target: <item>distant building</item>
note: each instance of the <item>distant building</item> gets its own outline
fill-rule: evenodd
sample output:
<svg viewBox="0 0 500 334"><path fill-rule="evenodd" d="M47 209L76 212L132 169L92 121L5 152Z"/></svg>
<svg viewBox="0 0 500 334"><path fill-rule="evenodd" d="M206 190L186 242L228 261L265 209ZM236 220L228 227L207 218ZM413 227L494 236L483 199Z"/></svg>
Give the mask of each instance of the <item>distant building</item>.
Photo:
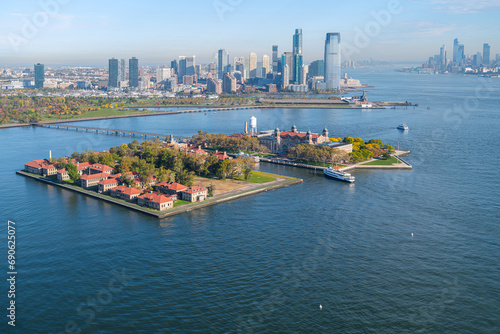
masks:
<svg viewBox="0 0 500 334"><path fill-rule="evenodd" d="M279 72L278 61L278 45L273 45L272 48L272 71L277 74Z"/></svg>
<svg viewBox="0 0 500 334"><path fill-rule="evenodd" d="M288 65L288 82L293 82L294 77L293 76L293 62L294 64L293 57L293 53L291 52L284 52L281 58L282 70L282 74L283 76L285 64L287 67Z"/></svg>
<svg viewBox="0 0 500 334"><path fill-rule="evenodd" d="M488 43L484 43L483 46L483 64L486 65L490 65L490 45Z"/></svg>
<svg viewBox="0 0 500 334"><path fill-rule="evenodd" d="M175 59L171 61L171 66L173 72L175 72L171 74L178 74L176 75L180 74L178 72L178 64L177 59L176 61Z"/></svg>
<svg viewBox="0 0 500 334"><path fill-rule="evenodd" d="M327 90L328 89L340 90L341 64L341 42L340 33L327 33L325 43L325 48L324 61L325 69L324 76Z"/></svg>
<svg viewBox="0 0 500 334"><path fill-rule="evenodd" d="M269 93L275 93L277 92L277 88L275 84L267 84L266 87L266 91Z"/></svg>
<svg viewBox="0 0 500 334"><path fill-rule="evenodd" d="M295 84L300 83L301 77L300 70L302 66L302 29L295 29L295 33L293 37L293 52L292 50L293 56L293 79L292 79Z"/></svg>
<svg viewBox="0 0 500 334"><path fill-rule="evenodd" d="M119 81L126 81L126 64L125 59L121 59L119 65Z"/></svg>
<svg viewBox="0 0 500 334"><path fill-rule="evenodd" d="M184 75L182 79L182 84L187 85L193 85L195 82L195 76L193 75Z"/></svg>
<svg viewBox="0 0 500 334"><path fill-rule="evenodd" d="M194 186L186 190L182 191L182 200L192 202L201 202L207 199L207 196L208 190L199 186Z"/></svg>
<svg viewBox="0 0 500 334"><path fill-rule="evenodd" d="M207 81L207 92L211 93L220 94L221 94L222 90L222 87L220 81L216 79L212 78L208 78Z"/></svg>
<svg viewBox="0 0 500 334"><path fill-rule="evenodd" d="M118 59L112 58L113 59L109 59L109 70L108 87L112 87L115 88L119 87L120 78L119 61Z"/></svg>
<svg viewBox="0 0 500 334"><path fill-rule="evenodd" d="M248 69L249 73L249 78L256 78L257 76L257 54L253 52L249 54L249 64ZM246 66L245 67L246 69Z"/></svg>
<svg viewBox="0 0 500 334"><path fill-rule="evenodd" d="M139 85L139 65L138 60L136 57L132 57L129 61L129 87L138 87Z"/></svg>
<svg viewBox="0 0 500 334"><path fill-rule="evenodd" d="M309 66L309 75L310 77L319 76L324 76L324 60L315 60L317 61L313 61Z"/></svg>
<svg viewBox="0 0 500 334"><path fill-rule="evenodd" d="M263 137L259 137L260 143L265 146L273 153L277 153L286 152L292 147L299 144L308 144L315 145L327 143L329 142L328 131L325 127L322 134L311 133L311 131L305 132L301 132L297 131L295 124L290 131L280 131L278 127L271 135Z"/></svg>
<svg viewBox="0 0 500 334"><path fill-rule="evenodd" d="M208 73L214 78L218 76L218 72L217 65L213 62L211 62L208 66Z"/></svg>
<svg viewBox="0 0 500 334"><path fill-rule="evenodd" d="M287 89L289 85L289 66L286 64L285 64L282 71L281 80L282 81L281 88L283 89Z"/></svg>
<svg viewBox="0 0 500 334"><path fill-rule="evenodd" d="M137 201L139 205L147 207L153 209L161 211L169 209L173 207L174 200L171 198L160 193L150 192L137 197Z"/></svg>
<svg viewBox="0 0 500 334"><path fill-rule="evenodd" d="M171 69L165 66L156 69L156 81L157 83L161 83L166 79L171 77Z"/></svg>
<svg viewBox="0 0 500 334"><path fill-rule="evenodd" d="M231 93L236 92L237 88L237 81L234 75L229 73L225 73L223 79L222 91L226 93Z"/></svg>
<svg viewBox="0 0 500 334"><path fill-rule="evenodd" d="M219 50L218 51L218 78L221 79L223 78L224 74L229 72L229 54L225 49L221 49Z"/></svg>
<svg viewBox="0 0 500 334"><path fill-rule="evenodd" d="M269 55L263 55L262 62L262 77L265 78L270 71Z"/></svg>
<svg viewBox="0 0 500 334"><path fill-rule="evenodd" d="M35 81L35 85L34 85L36 89L40 89L44 87L45 76L44 73L44 65L42 64L38 63L34 65L35 78L34 83Z"/></svg>

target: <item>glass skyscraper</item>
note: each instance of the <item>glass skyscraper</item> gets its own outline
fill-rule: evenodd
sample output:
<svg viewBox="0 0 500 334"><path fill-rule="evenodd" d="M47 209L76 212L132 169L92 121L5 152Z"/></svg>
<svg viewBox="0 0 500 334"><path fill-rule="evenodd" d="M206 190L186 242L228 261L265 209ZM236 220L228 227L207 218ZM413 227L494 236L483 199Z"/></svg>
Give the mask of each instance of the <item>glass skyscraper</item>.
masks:
<svg viewBox="0 0 500 334"><path fill-rule="evenodd" d="M223 78L224 74L229 72L229 54L225 49L221 49L219 50L218 51L218 78L221 79Z"/></svg>
<svg viewBox="0 0 500 334"><path fill-rule="evenodd" d="M120 72L119 67L119 60L114 58L110 59L109 60L109 70L108 87L119 87Z"/></svg>
<svg viewBox="0 0 500 334"><path fill-rule="evenodd" d="M291 69L291 73L292 81L295 83L299 83L300 69L302 65L302 29L299 28L295 30L295 34L293 36L293 68Z"/></svg>
<svg viewBox="0 0 500 334"><path fill-rule="evenodd" d="M138 59L135 57L131 57L133 58L129 60L129 87L138 87L139 85L139 74Z"/></svg>
<svg viewBox="0 0 500 334"><path fill-rule="evenodd" d="M490 47L488 43L484 43L483 46L483 64L485 65L489 65L490 63Z"/></svg>
<svg viewBox="0 0 500 334"><path fill-rule="evenodd" d="M324 78L327 89L331 89L340 90L341 66L341 56L340 41L341 43L340 33L327 33L326 38L325 44L324 65Z"/></svg>
<svg viewBox="0 0 500 334"><path fill-rule="evenodd" d="M274 73L278 73L279 72L278 61L278 45L273 45L272 48L272 69Z"/></svg>
<svg viewBox="0 0 500 334"><path fill-rule="evenodd" d="M44 84L44 65L39 63L38 63L34 65L34 69L35 81L34 79L35 84L35 88L38 89L43 88Z"/></svg>

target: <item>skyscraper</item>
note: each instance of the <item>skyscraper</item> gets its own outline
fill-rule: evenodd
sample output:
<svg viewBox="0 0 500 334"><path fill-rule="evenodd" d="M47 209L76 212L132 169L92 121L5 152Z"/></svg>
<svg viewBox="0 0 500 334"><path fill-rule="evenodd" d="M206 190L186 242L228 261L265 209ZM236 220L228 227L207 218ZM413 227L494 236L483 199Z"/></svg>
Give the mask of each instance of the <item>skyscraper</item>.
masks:
<svg viewBox="0 0 500 334"><path fill-rule="evenodd" d="M139 71L138 60L136 57L132 57L129 61L129 87L138 87L139 85Z"/></svg>
<svg viewBox="0 0 500 334"><path fill-rule="evenodd" d="M272 48L272 69L274 73L278 73L279 72L278 61L278 45L273 45Z"/></svg>
<svg viewBox="0 0 500 334"><path fill-rule="evenodd" d="M299 78L300 74L299 74L302 63L302 29L299 28L295 30L295 34L293 36L293 67L291 71L292 77L292 81L297 84L300 80Z"/></svg>
<svg viewBox="0 0 500 334"><path fill-rule="evenodd" d="M313 61L309 66L309 75L312 76L323 76L324 74L324 60L315 60L317 61Z"/></svg>
<svg viewBox="0 0 500 334"><path fill-rule="evenodd" d="M281 78L282 76L282 85L281 85L283 89L284 89L288 88L289 84L289 68L287 64L286 63L283 67L282 73Z"/></svg>
<svg viewBox="0 0 500 334"><path fill-rule="evenodd" d="M108 87L115 87L113 88L119 87L120 75L119 64L119 60L114 58L110 58L112 59L109 59L109 70Z"/></svg>
<svg viewBox="0 0 500 334"><path fill-rule="evenodd" d="M288 75L288 79L289 81L293 81L293 62L294 64L293 57L293 53L291 52L284 52L282 56L282 61L281 59L282 67L284 68L286 64L288 67L287 71ZM282 72L283 74L283 69Z"/></svg>
<svg viewBox="0 0 500 334"><path fill-rule="evenodd" d="M253 52L249 54L249 68L248 66L249 76L250 78L254 78L257 77L257 54Z"/></svg>
<svg viewBox="0 0 500 334"><path fill-rule="evenodd" d="M443 45L440 49L439 67L440 70L445 70L446 66L446 56L445 45Z"/></svg>
<svg viewBox="0 0 500 334"><path fill-rule="evenodd" d="M44 84L44 65L39 63L38 63L34 65L34 69L35 81L34 79L36 89L40 89L43 88Z"/></svg>
<svg viewBox="0 0 500 334"><path fill-rule="evenodd" d="M179 56L178 69L178 82L181 83L183 82L182 78L186 75L186 57L184 56Z"/></svg>
<svg viewBox="0 0 500 334"><path fill-rule="evenodd" d="M188 75L192 76L196 75L196 68L195 55L186 57L186 75Z"/></svg>
<svg viewBox="0 0 500 334"><path fill-rule="evenodd" d="M262 76L265 78L270 71L269 56L267 55L263 55L262 62L262 70L263 68Z"/></svg>
<svg viewBox="0 0 500 334"><path fill-rule="evenodd" d="M121 59L120 61L119 68L119 81L126 81L126 64L125 59Z"/></svg>
<svg viewBox="0 0 500 334"><path fill-rule="evenodd" d="M223 79L222 91L226 93L229 93L236 92L236 85L237 81L233 74L227 73L225 73Z"/></svg>
<svg viewBox="0 0 500 334"><path fill-rule="evenodd" d="M224 74L229 72L229 54L225 49L222 49L218 50L218 79L222 79Z"/></svg>
<svg viewBox="0 0 500 334"><path fill-rule="evenodd" d="M453 52L453 56L452 61L456 64L460 63L457 61L458 49L459 42L457 37L455 40L454 38Z"/></svg>
<svg viewBox="0 0 500 334"><path fill-rule="evenodd" d="M325 67L324 78L326 85L326 89L333 89L340 90L341 64L341 42L340 33L327 33L325 43L324 66Z"/></svg>
<svg viewBox="0 0 500 334"><path fill-rule="evenodd" d="M488 43L484 43L483 46L483 64L485 65L489 65L490 63L490 47Z"/></svg>
<svg viewBox="0 0 500 334"><path fill-rule="evenodd" d="M178 64L177 59L176 61L175 59L171 61L171 67L175 74L177 75L179 74L178 69Z"/></svg>
<svg viewBox="0 0 500 334"><path fill-rule="evenodd" d="M458 47L457 57L457 61L456 64L458 65L462 65L464 64L465 56L464 46L463 44L459 44Z"/></svg>

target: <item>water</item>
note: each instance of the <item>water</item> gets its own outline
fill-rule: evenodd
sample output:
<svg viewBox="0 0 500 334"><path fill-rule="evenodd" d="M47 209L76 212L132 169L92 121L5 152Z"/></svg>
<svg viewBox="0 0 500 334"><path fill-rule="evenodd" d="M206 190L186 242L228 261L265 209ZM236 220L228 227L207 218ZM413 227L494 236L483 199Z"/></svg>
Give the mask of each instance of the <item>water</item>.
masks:
<svg viewBox="0 0 500 334"><path fill-rule="evenodd" d="M260 129L289 128L295 123L300 130L318 132L327 126L331 136L373 138L413 151L407 160L414 165L413 171L355 171L356 182L353 186L325 178L311 171L262 163L261 170L303 178L303 184L256 195L160 220L15 175L24 162L49 155L61 156L86 149L100 150L132 140L128 138L40 128L15 128L0 131L3 158L0 167L2 221L15 220L17 228L17 332L27 333L127 333L495 333L500 332L499 245L500 199L498 162L500 80L457 76L412 75L385 69L358 69L349 74L375 87L366 92L371 100L407 100L421 105L417 108L378 110L275 109L230 111L85 122L90 125L189 136L199 131L231 133L243 130L243 122L255 114ZM7 284L2 282L0 304L7 308ZM6 255L6 223L0 232L2 254ZM1 333L13 333L5 318L0 325ZM403 121L411 128L406 134L395 129ZM5 261L1 271L8 272Z"/></svg>

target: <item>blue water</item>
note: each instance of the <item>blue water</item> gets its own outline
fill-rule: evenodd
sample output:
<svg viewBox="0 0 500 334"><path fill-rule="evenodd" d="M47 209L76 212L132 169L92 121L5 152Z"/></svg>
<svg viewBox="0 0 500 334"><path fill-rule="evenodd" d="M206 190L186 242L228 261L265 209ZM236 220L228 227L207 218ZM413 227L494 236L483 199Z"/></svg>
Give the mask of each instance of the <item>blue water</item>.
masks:
<svg viewBox="0 0 500 334"><path fill-rule="evenodd" d="M411 152L407 159L415 168L411 171L355 171L356 182L353 186L330 180L311 171L261 163L261 170L303 178L303 184L256 195L160 220L15 175L26 161L49 155L60 156L87 149L100 150L133 140L129 138L41 128L19 128L0 130L2 161L0 165L1 205L0 253L7 259L7 219L17 222L16 331L9 327L5 315L0 325L1 333L128 333L500 333L500 226L499 159L500 79L437 75L415 75L379 69L355 69L349 74L374 87L366 91L371 100L405 100L420 104L418 108L377 110L279 109L226 111L87 122L78 124L189 136L200 130L227 133L242 132L244 121L255 114L259 130L297 126L300 130L318 132L327 126L332 137L377 138ZM0 286L0 308L8 307L6 280ZM395 129L403 121L411 128L406 134ZM6 277L7 261L0 267Z"/></svg>

